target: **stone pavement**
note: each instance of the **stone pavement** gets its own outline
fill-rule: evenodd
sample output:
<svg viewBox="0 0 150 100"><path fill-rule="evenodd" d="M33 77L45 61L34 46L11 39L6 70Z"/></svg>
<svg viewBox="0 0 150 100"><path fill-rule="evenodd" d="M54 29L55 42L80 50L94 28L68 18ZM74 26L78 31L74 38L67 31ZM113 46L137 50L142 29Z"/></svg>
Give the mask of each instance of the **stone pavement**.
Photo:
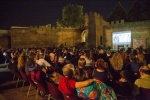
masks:
<svg viewBox="0 0 150 100"><path fill-rule="evenodd" d="M27 91L29 87L29 84L25 84L24 88L23 86L23 90L21 93L22 82L24 81L20 81L17 88L15 87L16 83L11 81L7 81L9 82L6 82L0 85L0 100L34 100L35 98L36 93L36 89L33 87L32 86L30 92L29 97L25 96L27 95ZM37 100L43 100L39 95Z"/></svg>
<svg viewBox="0 0 150 100"><path fill-rule="evenodd" d="M32 86L30 92L29 97L25 96L27 95L27 91L29 87L29 83L26 83L23 89L23 92L21 92L21 89L23 81L19 81L18 87L17 88L15 87L16 83L16 81L12 81L13 76L11 72L6 68L0 68L0 100L34 100L35 98L36 93L36 89L33 87ZM43 100L39 95L37 100Z"/></svg>

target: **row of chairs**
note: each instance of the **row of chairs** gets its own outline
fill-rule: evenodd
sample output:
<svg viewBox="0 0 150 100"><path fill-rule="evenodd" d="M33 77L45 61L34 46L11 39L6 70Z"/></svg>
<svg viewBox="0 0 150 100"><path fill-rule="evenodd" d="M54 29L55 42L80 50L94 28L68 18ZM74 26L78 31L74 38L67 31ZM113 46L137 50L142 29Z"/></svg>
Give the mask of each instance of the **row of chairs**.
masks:
<svg viewBox="0 0 150 100"><path fill-rule="evenodd" d="M16 76L17 78L16 87L18 87L19 80L23 79L23 83L21 89L22 92L23 90L23 86L24 88L25 82L26 82L30 84L27 92L27 96L28 98L31 88L31 86L35 87L37 90L35 99L39 98L38 97L39 90L40 91L47 93L45 92L47 92L48 96L48 100L84 100L80 98L76 95L73 95L62 93L59 91L57 85L54 83L53 83L46 81L46 84L48 88L48 91L47 91L46 91L44 86L40 81L32 80L22 71L18 72L20 71L14 71L12 72L14 76L13 78L13 82ZM148 89L140 88L141 94L143 95L139 95L135 98L133 99L138 100L144 99L145 100L150 100L150 89ZM130 100L129 97L128 99Z"/></svg>
<svg viewBox="0 0 150 100"><path fill-rule="evenodd" d="M43 86L42 82L35 80L31 80L31 78L26 75L25 72L21 71L14 71L12 72L14 76L13 77L13 82L16 76L17 78L16 87L18 87L18 84L20 80L23 80L23 85L22 83L21 91L23 91L23 88L25 84L25 82L30 84L28 89L27 94L26 96L29 97L30 89L31 91L31 86L35 87L37 89L35 99L39 98L38 97L39 91L43 91L41 92L46 93L46 96L48 96L48 100L83 100L76 95L73 95L62 93L58 90L58 86L54 83L46 81L46 84L48 88L48 91L46 91L44 85Z"/></svg>
<svg viewBox="0 0 150 100"><path fill-rule="evenodd" d="M13 77L13 82L15 80L15 76L17 78L16 85L16 89L18 86L18 84L20 80L22 81L23 79L22 87L21 88L21 92L23 92L23 88L25 84L25 83L29 83L29 87L27 93L27 98L29 95L29 93L31 89L31 87L32 85L35 89L36 87L36 86L32 80L24 73L26 72L20 71L12 71Z"/></svg>

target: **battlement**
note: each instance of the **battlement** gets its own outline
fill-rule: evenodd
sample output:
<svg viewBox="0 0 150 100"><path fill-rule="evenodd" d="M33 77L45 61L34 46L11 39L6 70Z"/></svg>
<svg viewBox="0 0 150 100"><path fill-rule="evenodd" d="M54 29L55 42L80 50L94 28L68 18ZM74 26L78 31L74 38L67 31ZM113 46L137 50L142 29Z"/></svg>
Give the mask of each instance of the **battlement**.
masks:
<svg viewBox="0 0 150 100"><path fill-rule="evenodd" d="M124 19L120 20L118 20L109 22L109 25L115 25L120 24L124 24Z"/></svg>
<svg viewBox="0 0 150 100"><path fill-rule="evenodd" d="M16 26L12 26L11 29L14 28L14 29L17 28L15 29L20 28L28 28L30 27L26 27Z"/></svg>
<svg viewBox="0 0 150 100"><path fill-rule="evenodd" d="M84 14L85 18L90 17L88 18L92 17L96 17L101 18L102 17L99 13L95 12L88 12L90 13L86 13Z"/></svg>
<svg viewBox="0 0 150 100"><path fill-rule="evenodd" d="M56 29L56 30L59 29L77 29L85 27L83 26L71 27L61 27L49 26L46 25L44 26L33 27L33 28L40 29L47 29L48 28L53 30Z"/></svg>

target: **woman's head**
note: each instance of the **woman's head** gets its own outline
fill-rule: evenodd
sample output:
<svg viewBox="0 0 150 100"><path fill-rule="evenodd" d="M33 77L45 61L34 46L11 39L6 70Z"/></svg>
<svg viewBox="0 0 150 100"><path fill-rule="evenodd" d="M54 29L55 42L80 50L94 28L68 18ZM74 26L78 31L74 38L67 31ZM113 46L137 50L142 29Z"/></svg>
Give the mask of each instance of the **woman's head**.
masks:
<svg viewBox="0 0 150 100"><path fill-rule="evenodd" d="M84 58L80 58L78 61L78 66L79 68L83 68L86 64L86 60Z"/></svg>
<svg viewBox="0 0 150 100"><path fill-rule="evenodd" d="M90 77L87 71L82 70L84 69L78 68L80 69L77 69L73 78L77 81L84 81L90 78Z"/></svg>
<svg viewBox="0 0 150 100"><path fill-rule="evenodd" d="M120 77L123 78L128 79L129 75L128 71L122 70L120 73Z"/></svg>
<svg viewBox="0 0 150 100"><path fill-rule="evenodd" d="M123 59L121 55L119 54L121 53L114 53L111 59L110 60L112 66L114 70L121 70L123 66Z"/></svg>
<svg viewBox="0 0 150 100"><path fill-rule="evenodd" d="M101 58L97 60L95 66L97 69L106 69L107 67L106 62Z"/></svg>

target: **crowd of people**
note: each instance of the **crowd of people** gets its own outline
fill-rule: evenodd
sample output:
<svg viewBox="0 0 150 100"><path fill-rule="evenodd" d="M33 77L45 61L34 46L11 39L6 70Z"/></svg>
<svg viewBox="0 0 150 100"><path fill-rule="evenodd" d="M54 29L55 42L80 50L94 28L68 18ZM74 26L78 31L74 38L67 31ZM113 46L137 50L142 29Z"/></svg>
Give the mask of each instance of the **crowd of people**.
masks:
<svg viewBox="0 0 150 100"><path fill-rule="evenodd" d="M31 73L35 71L41 71L41 77L40 79L43 83L47 90L46 81L53 82L58 85L58 89L62 94L66 94L77 95L80 99L87 100L106 100L107 97L111 100L131 100L134 98L140 98L142 95L141 88L145 88L150 90L150 52L147 50L138 49L134 49L129 48L128 50L120 49L119 51L113 52L110 50L105 50L102 48L86 48L82 49L73 47L74 48L32 48L10 49L0 49L0 64L9 63L8 68L13 71L21 71L25 72L27 76L32 77Z"/></svg>

